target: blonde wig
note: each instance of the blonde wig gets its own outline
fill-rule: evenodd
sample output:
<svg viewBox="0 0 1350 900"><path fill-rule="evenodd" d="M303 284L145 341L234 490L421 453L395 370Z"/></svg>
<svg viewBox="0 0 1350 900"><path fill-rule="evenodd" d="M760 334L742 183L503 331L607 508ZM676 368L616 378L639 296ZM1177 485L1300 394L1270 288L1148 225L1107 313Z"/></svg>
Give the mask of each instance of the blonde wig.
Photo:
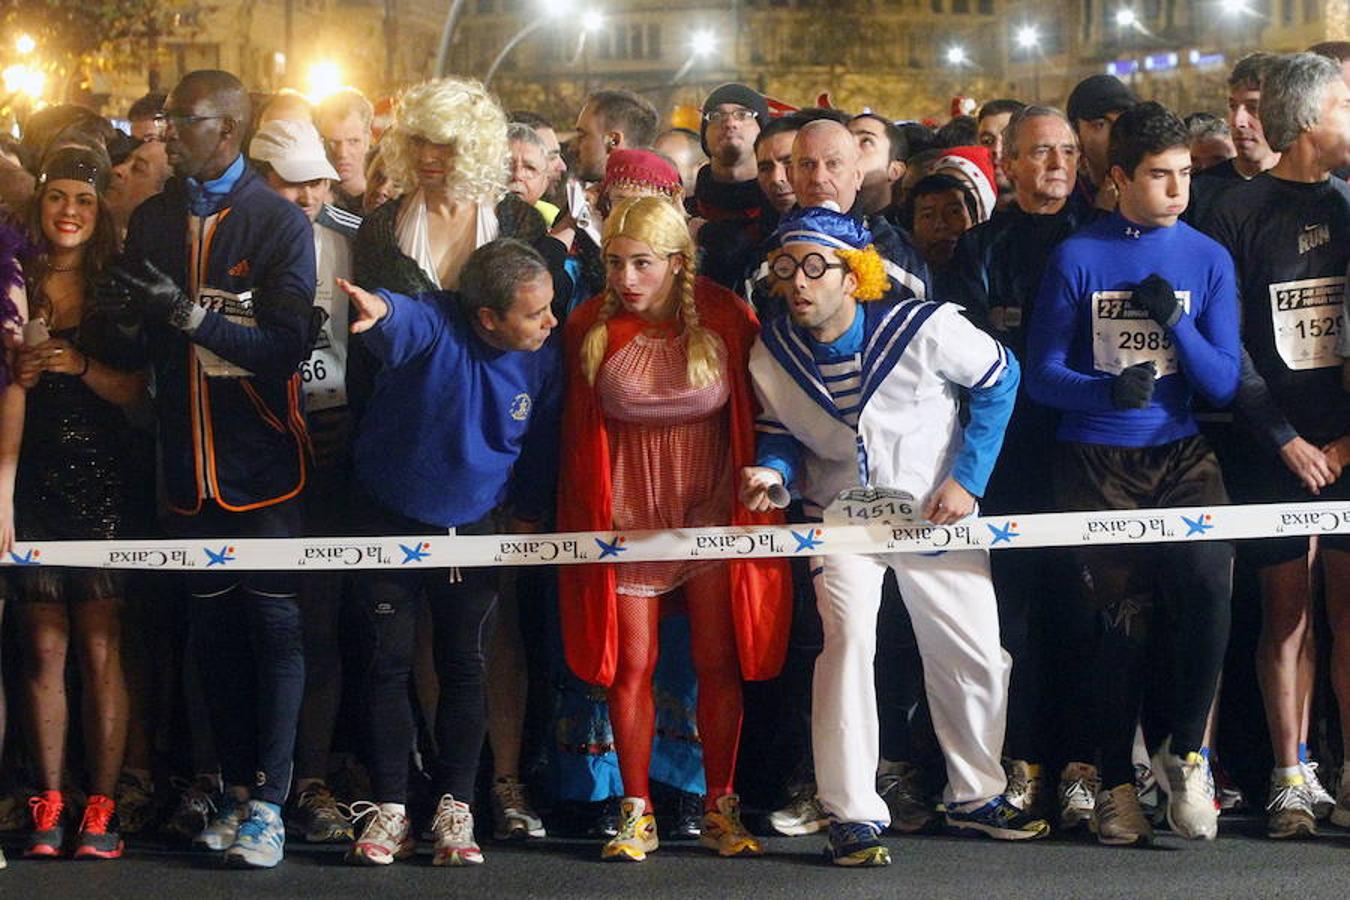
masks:
<svg viewBox="0 0 1350 900"><path fill-rule="evenodd" d="M602 253L616 237L625 237L648 245L655 255L667 257L677 254L683 256L683 264L671 290L679 292L679 316L684 326L689 383L696 387L705 387L722 376L722 362L718 352L719 342L716 336L699 322L695 298L696 262L695 248L682 212L664 195L628 199L616 204L605 221L602 243ZM621 309L620 297L607 281L602 305L595 323L585 335L581 350L582 370L588 382L593 385L606 351L608 340L606 320Z"/></svg>
<svg viewBox="0 0 1350 900"><path fill-rule="evenodd" d="M381 137L380 148L387 175L401 194L417 188L416 156L410 143L415 136L433 143L452 145L453 153L446 179L448 191L455 198L495 203L506 192L508 151L506 115L478 81L444 78L427 81L410 88L399 97L393 126Z"/></svg>

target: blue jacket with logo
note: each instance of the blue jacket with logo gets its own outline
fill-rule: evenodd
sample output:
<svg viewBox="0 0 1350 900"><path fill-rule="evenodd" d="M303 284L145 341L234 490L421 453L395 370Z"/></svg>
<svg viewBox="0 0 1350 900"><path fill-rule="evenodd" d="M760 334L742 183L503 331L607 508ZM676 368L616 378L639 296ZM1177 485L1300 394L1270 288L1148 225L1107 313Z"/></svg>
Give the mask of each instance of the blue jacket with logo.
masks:
<svg viewBox="0 0 1350 900"><path fill-rule="evenodd" d="M194 514L213 501L226 511L241 512L282 502L298 495L305 485L308 442L297 370L312 348L311 319L316 278L312 228L299 206L278 196L252 169L230 169L238 175L228 193L211 203L211 215L190 215L189 185L184 179L172 178L162 193L146 200L132 213L124 253L132 272L146 259L175 280L192 297L199 286L252 297L252 316L226 316L215 310L196 315L191 334L168 325L153 326L148 337L153 365L167 503L177 513ZM208 356L204 350L250 374L233 377L208 376Z"/></svg>
<svg viewBox="0 0 1350 900"><path fill-rule="evenodd" d="M518 518L537 521L552 510L555 500L556 443L561 405L561 356L556 335L537 351L502 351L483 342L460 313L453 293L433 292L411 297L380 291L379 295L390 305L388 315L358 337L383 365L377 377L373 396L360 422L355 447L355 469L364 491L388 509L427 524L448 528L477 522L505 500Z"/></svg>

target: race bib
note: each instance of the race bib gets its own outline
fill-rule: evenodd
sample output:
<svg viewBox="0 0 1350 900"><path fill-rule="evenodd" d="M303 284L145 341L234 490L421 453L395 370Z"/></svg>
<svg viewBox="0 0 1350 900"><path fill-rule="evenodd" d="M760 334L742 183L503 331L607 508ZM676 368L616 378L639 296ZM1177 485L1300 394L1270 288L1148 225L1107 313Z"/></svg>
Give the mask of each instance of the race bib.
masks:
<svg viewBox="0 0 1350 900"><path fill-rule="evenodd" d="M1179 370L1178 357L1173 338L1168 330L1151 319L1146 309L1130 302L1131 291L1095 291L1091 297L1093 320L1093 364L1097 371L1117 374L1132 366L1150 361L1154 362L1157 378L1172 374ZM1186 313L1190 312L1190 291L1176 291L1176 297Z"/></svg>
<svg viewBox="0 0 1350 900"><path fill-rule="evenodd" d="M919 520L920 512L914 497L907 492L883 488L852 488L841 492L824 511L823 517L826 524L841 525L891 525L912 523Z"/></svg>
<svg viewBox="0 0 1350 900"><path fill-rule="evenodd" d="M253 328L257 328L252 299L252 291L236 294L204 286L197 292L197 303L203 308L222 315L231 322ZM196 344L195 348L199 362L208 377L227 378L243 378L254 376L251 371L225 360L208 349Z"/></svg>
<svg viewBox="0 0 1350 900"><path fill-rule="evenodd" d="M308 410L320 410L347 406L345 375L348 349L342 324L347 321L346 302L336 304L331 279L326 286L320 288L314 303L328 314L309 358L300 364L299 370ZM344 293L341 298L344 302L346 298Z"/></svg>
<svg viewBox="0 0 1350 900"><path fill-rule="evenodd" d="M1269 286L1273 332L1276 350L1287 367L1292 370L1306 370L1340 365L1342 361L1340 349L1341 337L1345 329L1344 291L1345 277L1326 277L1278 283Z"/></svg>

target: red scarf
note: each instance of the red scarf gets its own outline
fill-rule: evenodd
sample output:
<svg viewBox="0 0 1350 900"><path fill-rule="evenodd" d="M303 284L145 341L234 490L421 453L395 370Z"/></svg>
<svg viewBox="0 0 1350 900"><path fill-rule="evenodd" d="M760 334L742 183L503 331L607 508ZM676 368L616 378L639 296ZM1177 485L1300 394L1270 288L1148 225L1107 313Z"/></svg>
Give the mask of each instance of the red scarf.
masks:
<svg viewBox="0 0 1350 900"><path fill-rule="evenodd" d="M562 424L564 440L557 521L560 531L603 531L613 529L612 486L607 429L595 390L583 375L579 351L586 334L596 321L604 299L603 293L581 305L569 317L565 327L566 390ZM791 577L786 559L728 560L732 614L742 675L748 680L765 680L778 674L785 658L791 614ZM580 679L603 686L611 685L616 671L618 637L614 564L589 564L561 566L559 578L562 629L567 662ZM759 328L752 309L739 297L706 278L695 281L695 298L700 323L717 334L725 344L729 399L730 463L737 492L741 467L755 464L755 404L748 374L749 354ZM636 316L620 315L607 320L606 361L649 325ZM783 524L782 512L763 514L750 512L734 497L732 505L732 526Z"/></svg>

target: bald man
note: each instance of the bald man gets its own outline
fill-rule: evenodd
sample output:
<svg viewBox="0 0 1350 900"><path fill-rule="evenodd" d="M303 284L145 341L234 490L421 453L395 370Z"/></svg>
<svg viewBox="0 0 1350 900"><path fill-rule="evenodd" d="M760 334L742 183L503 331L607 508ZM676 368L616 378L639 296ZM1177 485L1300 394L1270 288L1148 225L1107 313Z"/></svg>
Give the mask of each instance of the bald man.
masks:
<svg viewBox="0 0 1350 900"><path fill-rule="evenodd" d="M124 260L98 298L101 309L129 327L145 328L156 377L160 449L169 533L188 541L242 537L288 537L300 534L299 495L306 481L307 438L297 370L314 341L315 256L311 225L299 207L279 196L246 164L240 149L250 117L249 95L233 74L202 69L186 75L165 101L166 153L175 177L131 213ZM293 747L305 673L294 574L283 572L235 572L229 545L210 546L199 573L188 577L195 658L201 666L226 789L197 844L224 853L228 864L250 867L273 867L282 859L285 835L280 812L291 782Z"/></svg>

